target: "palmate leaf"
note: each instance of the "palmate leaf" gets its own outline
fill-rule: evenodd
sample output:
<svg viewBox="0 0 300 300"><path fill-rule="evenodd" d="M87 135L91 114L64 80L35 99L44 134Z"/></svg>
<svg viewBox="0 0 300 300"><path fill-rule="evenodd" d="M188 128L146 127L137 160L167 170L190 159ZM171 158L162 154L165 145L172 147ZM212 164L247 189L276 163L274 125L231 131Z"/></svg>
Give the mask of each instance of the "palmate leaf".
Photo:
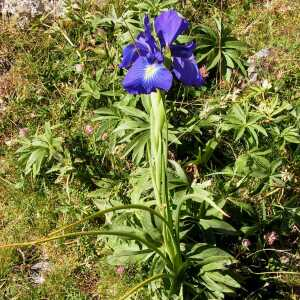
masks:
<svg viewBox="0 0 300 300"><path fill-rule="evenodd" d="M123 154L124 157L131 155L132 161L138 166L146 156L146 147L149 142L150 138L149 100L147 95L145 95L140 98L135 98L134 101L126 96L122 101L114 103L110 109L106 108L102 108L95 111L96 117L92 120L97 121L111 121L114 126L113 134L117 137L117 144L126 144ZM169 125L168 139L171 143L180 144L180 142L176 136L177 132L170 123ZM140 99L144 110L135 107Z"/></svg>
<svg viewBox="0 0 300 300"><path fill-rule="evenodd" d="M141 110L134 107L127 106L121 105L116 105L117 108L123 113L127 116L132 117L136 119L139 119L148 123L149 121L149 115L144 112Z"/></svg>
<svg viewBox="0 0 300 300"><path fill-rule="evenodd" d="M235 141L237 141L244 136L246 132L252 137L257 146L259 142L257 133L260 133L267 137L268 135L266 131L258 122L264 118L264 115L255 112L250 112L247 106L242 107L238 104L234 104L221 125L221 129L225 131L234 130L235 134Z"/></svg>
<svg viewBox="0 0 300 300"><path fill-rule="evenodd" d="M119 262L117 261L121 259L125 261L132 259L129 257L126 258L131 251L135 255L142 255L136 259L147 259L153 256L155 252L165 260L165 256L162 250L162 245L161 238L155 239L155 235L153 232L144 230L136 226L128 226L114 223L109 226L107 232L108 237L110 235L117 237L113 246L116 251L117 257L115 258L110 257L110 259L113 264ZM120 258L121 254L120 249L125 250L127 247L127 252L123 252L123 258ZM130 245L130 249L128 249L128 245ZM121 243L118 241L123 241ZM131 258L134 260L135 258Z"/></svg>
<svg viewBox="0 0 300 300"><path fill-rule="evenodd" d="M246 63L242 56L242 55L247 48L246 44L238 40L231 35L231 31L223 24L221 19L214 17L215 29L205 25L195 26L193 30L194 35L197 41L196 55L196 59L199 64L201 62L206 64L208 70L216 69L216 73L222 73L219 75L225 75L229 81L233 69L239 70L244 76L248 76L245 67Z"/></svg>
<svg viewBox="0 0 300 300"><path fill-rule="evenodd" d="M144 132L146 133L141 133L132 140L126 147L124 155L127 156L132 150L132 160L137 164L139 164L142 160L146 151L147 142L149 141L149 132Z"/></svg>
<svg viewBox="0 0 300 300"><path fill-rule="evenodd" d="M213 56L213 54L215 50L213 49L212 49L207 52L203 54L198 56L197 59L197 63L199 63L205 60L206 58L207 60L208 61L209 61L208 57L211 56Z"/></svg>
<svg viewBox="0 0 300 300"><path fill-rule="evenodd" d="M290 127L285 128L281 133L280 135L284 140L285 141L289 143L293 143L298 144L300 143L300 137L299 130L296 128L290 126Z"/></svg>
<svg viewBox="0 0 300 300"><path fill-rule="evenodd" d="M168 180L168 184L169 190L172 190L176 188L185 187L189 187L190 185L189 179L188 178L185 172L180 165L180 164L173 160L169 160L169 161L173 168L173 170L169 170ZM173 171L174 169L174 173Z"/></svg>
<svg viewBox="0 0 300 300"><path fill-rule="evenodd" d="M34 177L39 173L41 165L43 161L46 157L48 152L47 151L46 149L37 149L32 152L27 161L25 168L25 175L27 175L32 171L33 171L33 175Z"/></svg>
<svg viewBox="0 0 300 300"><path fill-rule="evenodd" d="M240 70L244 76L247 76L247 73L243 63L242 60L241 60L239 55L232 50L228 50L227 48L226 53L227 55L231 57L231 59L235 62L237 66Z"/></svg>
<svg viewBox="0 0 300 300"><path fill-rule="evenodd" d="M211 206L219 212L225 216L229 217L227 213L220 207L214 202L213 198L211 193L201 188L201 186L193 185L192 187L194 192L185 196L184 197L185 200L190 199L191 199L196 202L202 203L205 202Z"/></svg>
<svg viewBox="0 0 300 300"><path fill-rule="evenodd" d="M126 117L121 120L118 125L117 128L114 129L114 132L129 130L130 131L134 131L129 133L126 138L123 139L123 141L128 140L134 135L142 131L149 130L149 124L143 121L139 120L137 120Z"/></svg>
<svg viewBox="0 0 300 300"><path fill-rule="evenodd" d="M199 153L195 161L195 164L202 164L206 165L212 156L214 152L219 144L219 142L216 138L212 138L206 142L205 147L202 151L202 149L199 149Z"/></svg>
<svg viewBox="0 0 300 300"><path fill-rule="evenodd" d="M227 270L229 265L232 264L232 260L228 259L227 260L223 259L222 260L209 263L205 264L200 270L200 275L209 272L219 270Z"/></svg>
<svg viewBox="0 0 300 300"><path fill-rule="evenodd" d="M65 153L63 147L63 139L54 135L51 130L59 126L52 126L51 128L49 122L46 122L44 126L44 133L40 134L37 133L33 136L20 140L21 146L16 152L18 156L18 162L23 168L25 175L32 174L34 178L40 174L42 169L46 163L50 162L49 166L50 170L56 162L56 164L63 160Z"/></svg>
<svg viewBox="0 0 300 300"><path fill-rule="evenodd" d="M92 119L94 120L92 121L105 120L119 120L120 118L120 114L119 116L117 111L118 110L116 110L109 108L104 107L104 108L99 109L95 111L95 113L96 117Z"/></svg>
<svg viewBox="0 0 300 300"><path fill-rule="evenodd" d="M229 40L224 42L223 48L233 49L237 49L241 51L245 50L248 47L243 42L236 40Z"/></svg>

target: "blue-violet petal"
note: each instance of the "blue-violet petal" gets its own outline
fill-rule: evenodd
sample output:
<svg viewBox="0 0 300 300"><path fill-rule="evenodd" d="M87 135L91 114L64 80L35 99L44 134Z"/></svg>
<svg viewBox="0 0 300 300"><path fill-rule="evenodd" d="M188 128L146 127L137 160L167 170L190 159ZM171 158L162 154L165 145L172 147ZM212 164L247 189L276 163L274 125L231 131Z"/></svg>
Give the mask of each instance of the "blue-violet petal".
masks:
<svg viewBox="0 0 300 300"><path fill-rule="evenodd" d="M172 84L173 77L170 71L162 64L156 63L152 63L145 57L139 57L132 66L127 73L123 82L123 86L126 91L132 94L149 94L157 89L161 89L167 91L171 88Z"/></svg>

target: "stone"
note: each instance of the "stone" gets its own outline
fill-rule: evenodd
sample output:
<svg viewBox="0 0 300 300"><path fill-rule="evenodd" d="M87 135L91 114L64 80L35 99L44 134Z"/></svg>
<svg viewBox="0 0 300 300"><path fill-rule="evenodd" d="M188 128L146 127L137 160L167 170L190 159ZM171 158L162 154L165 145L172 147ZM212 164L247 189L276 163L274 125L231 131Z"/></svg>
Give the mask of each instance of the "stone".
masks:
<svg viewBox="0 0 300 300"><path fill-rule="evenodd" d="M25 18L29 20L41 14L48 13L55 17L63 16L65 12L63 0L0 0L0 13L3 18L14 17L18 19Z"/></svg>

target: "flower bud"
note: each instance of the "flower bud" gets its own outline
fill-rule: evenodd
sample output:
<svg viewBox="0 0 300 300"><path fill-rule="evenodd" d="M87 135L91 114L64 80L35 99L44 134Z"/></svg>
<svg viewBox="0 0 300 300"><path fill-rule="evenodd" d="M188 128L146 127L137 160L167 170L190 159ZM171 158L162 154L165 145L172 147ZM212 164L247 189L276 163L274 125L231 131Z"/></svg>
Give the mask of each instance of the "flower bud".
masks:
<svg viewBox="0 0 300 300"><path fill-rule="evenodd" d="M285 265L289 263L290 261L289 257L286 255L282 255L280 258L280 262Z"/></svg>
<svg viewBox="0 0 300 300"><path fill-rule="evenodd" d="M27 128L20 128L19 131L19 137L23 138L27 136L29 131L29 129Z"/></svg>
<svg viewBox="0 0 300 300"><path fill-rule="evenodd" d="M251 245L251 241L248 239L243 239L242 242L242 246L245 248L249 248Z"/></svg>
<svg viewBox="0 0 300 300"><path fill-rule="evenodd" d="M274 231L271 231L264 235L264 238L268 245L271 246L273 245L278 238L278 234Z"/></svg>
<svg viewBox="0 0 300 300"><path fill-rule="evenodd" d="M199 69L200 74L204 80L205 79L209 76L209 73L205 65L201 66Z"/></svg>
<svg viewBox="0 0 300 300"><path fill-rule="evenodd" d="M75 71L78 73L82 73L84 69L84 64L76 64L75 67Z"/></svg>
<svg viewBox="0 0 300 300"><path fill-rule="evenodd" d="M116 273L121 276L123 275L125 271L125 267L123 266L118 266L116 269Z"/></svg>
<svg viewBox="0 0 300 300"><path fill-rule="evenodd" d="M94 131L94 128L90 125L86 125L85 128L85 133L88 135L92 135Z"/></svg>

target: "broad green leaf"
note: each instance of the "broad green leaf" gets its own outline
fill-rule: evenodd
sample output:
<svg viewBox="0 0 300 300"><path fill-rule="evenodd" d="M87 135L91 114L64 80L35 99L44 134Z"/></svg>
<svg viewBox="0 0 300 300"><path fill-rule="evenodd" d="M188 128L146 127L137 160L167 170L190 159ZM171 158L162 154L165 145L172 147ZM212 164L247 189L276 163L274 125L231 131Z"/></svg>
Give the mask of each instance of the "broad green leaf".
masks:
<svg viewBox="0 0 300 300"><path fill-rule="evenodd" d="M209 275L211 279L217 282L219 282L231 287L238 288L240 288L240 284L234 279L229 275L228 274L224 275L219 272L210 272Z"/></svg>
<svg viewBox="0 0 300 300"><path fill-rule="evenodd" d="M217 262L213 262L206 264L201 268L200 273L201 274L205 274L203 273L219 270L227 270L229 265L233 262L229 259L228 259L226 260L225 260Z"/></svg>
<svg viewBox="0 0 300 300"><path fill-rule="evenodd" d="M224 221L216 219L200 219L199 223L205 230L212 229L220 233L226 234L233 235L237 234L237 232L233 226L232 226L228 223Z"/></svg>

